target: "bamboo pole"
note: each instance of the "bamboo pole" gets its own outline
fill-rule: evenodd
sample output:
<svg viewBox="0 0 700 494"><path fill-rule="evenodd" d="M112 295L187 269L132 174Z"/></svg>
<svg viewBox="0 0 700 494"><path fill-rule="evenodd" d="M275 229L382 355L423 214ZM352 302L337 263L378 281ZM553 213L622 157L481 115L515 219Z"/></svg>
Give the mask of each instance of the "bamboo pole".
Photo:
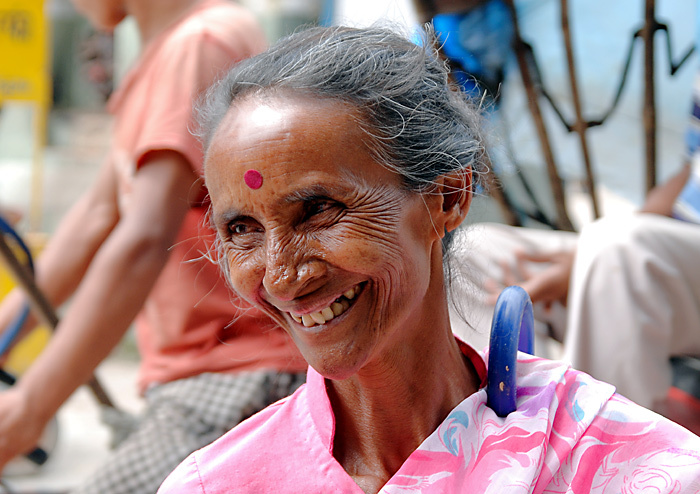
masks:
<svg viewBox="0 0 700 494"><path fill-rule="evenodd" d="M32 169L30 190L30 195L31 199L30 203L29 220L30 228L34 231L40 231L41 229L44 168L44 149L46 145L46 138L48 118L48 105L44 100L31 105L33 112L33 130Z"/></svg>
<svg viewBox="0 0 700 494"><path fill-rule="evenodd" d="M568 66L568 73L572 99L576 117L576 119L573 129L578 134L586 175L586 185L591 198L591 204L594 218L600 218L600 213L596 193L595 180L590 157L586 133L587 129L587 125L583 117L577 80L576 67L573 50L569 18L569 11L568 0L561 0L561 24Z"/></svg>
<svg viewBox="0 0 700 494"><path fill-rule="evenodd" d="M511 12L514 30L514 46L516 57L527 97L529 110L532 115L546 164L548 175L556 210L555 226L560 230L575 231L567 213L564 188L558 173L547 131L539 105L537 92L535 88L526 55L525 44L521 37L517 20L517 16L513 0L507 0L507 4Z"/></svg>
<svg viewBox="0 0 700 494"><path fill-rule="evenodd" d="M655 0L645 0L645 18L643 30L644 54L644 90L643 121L645 137L646 181L646 191L651 190L656 184L656 118L654 72L654 35L656 30L655 9Z"/></svg>

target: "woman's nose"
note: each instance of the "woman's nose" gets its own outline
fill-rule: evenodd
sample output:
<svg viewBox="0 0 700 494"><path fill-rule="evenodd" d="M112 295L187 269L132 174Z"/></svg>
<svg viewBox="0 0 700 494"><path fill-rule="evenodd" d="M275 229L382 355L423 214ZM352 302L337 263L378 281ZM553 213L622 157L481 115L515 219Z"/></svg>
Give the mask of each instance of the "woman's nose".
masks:
<svg viewBox="0 0 700 494"><path fill-rule="evenodd" d="M326 271L322 262L312 258L305 258L299 250L288 247L279 251L272 251L268 249L267 263L263 282L263 286L267 293L278 300L289 301L306 294L314 289L314 282L320 280Z"/></svg>

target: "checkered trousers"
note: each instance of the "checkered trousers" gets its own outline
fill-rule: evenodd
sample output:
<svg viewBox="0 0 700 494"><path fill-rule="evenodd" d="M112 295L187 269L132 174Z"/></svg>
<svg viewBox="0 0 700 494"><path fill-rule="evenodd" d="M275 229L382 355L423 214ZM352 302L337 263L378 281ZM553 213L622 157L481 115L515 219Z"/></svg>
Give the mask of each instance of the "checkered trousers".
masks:
<svg viewBox="0 0 700 494"><path fill-rule="evenodd" d="M208 373L158 386L146 392L146 410L138 421L135 429L113 452L104 465L93 474L84 485L72 492L76 494L154 494L168 474L185 458L192 452L210 443L241 421L274 402L290 394L305 381L305 374L292 374L273 371L258 371L233 374Z"/></svg>

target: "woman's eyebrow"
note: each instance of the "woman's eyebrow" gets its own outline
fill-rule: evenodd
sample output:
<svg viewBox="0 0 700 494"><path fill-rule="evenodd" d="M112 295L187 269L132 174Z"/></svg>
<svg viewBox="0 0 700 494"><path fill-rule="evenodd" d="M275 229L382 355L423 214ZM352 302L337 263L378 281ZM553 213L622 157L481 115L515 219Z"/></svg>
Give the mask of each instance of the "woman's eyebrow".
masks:
<svg viewBox="0 0 700 494"><path fill-rule="evenodd" d="M329 188L325 185L319 184L315 184L304 188L296 190L283 199L283 203L289 205L298 202L306 202L322 198L329 198L338 194L338 188L334 187Z"/></svg>
<svg viewBox="0 0 700 494"><path fill-rule="evenodd" d="M338 195L342 191L347 189L344 187L331 187L321 184L314 184L294 191L276 201L278 207L290 206L302 202L308 202L320 199L331 198ZM238 218L249 216L250 214L238 208L232 207L228 210L213 213L212 218L215 225L222 224L226 224Z"/></svg>
<svg viewBox="0 0 700 494"><path fill-rule="evenodd" d="M218 212L213 214L212 216L215 225L226 224L230 223L232 221L245 215L242 211L236 208L232 208L225 211Z"/></svg>

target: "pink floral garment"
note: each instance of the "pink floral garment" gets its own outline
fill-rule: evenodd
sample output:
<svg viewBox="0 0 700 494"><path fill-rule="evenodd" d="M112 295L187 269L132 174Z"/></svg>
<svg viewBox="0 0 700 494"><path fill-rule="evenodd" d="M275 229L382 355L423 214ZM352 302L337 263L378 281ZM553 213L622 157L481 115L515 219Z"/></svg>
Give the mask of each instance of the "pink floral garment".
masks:
<svg viewBox="0 0 700 494"><path fill-rule="evenodd" d="M518 389L517 410L504 418L498 417L486 404L486 391L482 389L459 404L432 435L428 437L381 490L385 494L432 493L576 493L623 494L700 493L700 438L681 427L615 394L612 386L598 381L561 363L523 355L518 362ZM242 424L208 447L194 453L166 480L159 493L216 493L235 492L258 493L358 493L362 492L332 456L332 439L335 425L323 378L310 368L307 384L291 397L270 407ZM469 347L462 345L464 353L482 370L485 362Z"/></svg>

